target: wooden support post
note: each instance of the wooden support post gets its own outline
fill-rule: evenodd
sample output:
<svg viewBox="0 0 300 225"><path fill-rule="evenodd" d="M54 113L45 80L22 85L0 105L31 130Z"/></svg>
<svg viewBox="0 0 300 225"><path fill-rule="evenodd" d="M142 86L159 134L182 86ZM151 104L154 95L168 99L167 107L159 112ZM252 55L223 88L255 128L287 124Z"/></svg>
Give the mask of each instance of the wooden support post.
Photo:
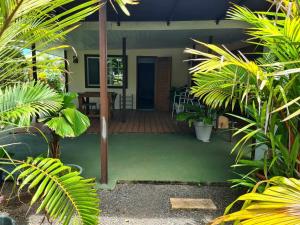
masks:
<svg viewBox="0 0 300 225"><path fill-rule="evenodd" d="M123 38L122 41L122 49L123 67L123 78L122 95L122 103L123 101L122 108L122 122L126 122L126 93L127 75L127 65L126 48L126 38Z"/></svg>
<svg viewBox="0 0 300 225"><path fill-rule="evenodd" d="M67 59L68 60L67 50L64 50L64 56L65 72L65 91L68 92L69 90L69 83L68 85L69 81L69 67Z"/></svg>
<svg viewBox="0 0 300 225"><path fill-rule="evenodd" d="M107 30L106 26L107 22L106 8L106 4L103 4L99 11L99 51L100 55L99 59L99 63L100 69L99 67L100 74L99 72L100 80L100 134L100 146L101 168L101 178L100 182L103 184L108 184L108 104L107 81Z"/></svg>
<svg viewBox="0 0 300 225"><path fill-rule="evenodd" d="M37 75L37 69L36 65L37 61L36 56L36 44L32 44L31 51L32 49L32 67L33 75L32 73L33 77L33 79L34 79L36 83L38 78Z"/></svg>

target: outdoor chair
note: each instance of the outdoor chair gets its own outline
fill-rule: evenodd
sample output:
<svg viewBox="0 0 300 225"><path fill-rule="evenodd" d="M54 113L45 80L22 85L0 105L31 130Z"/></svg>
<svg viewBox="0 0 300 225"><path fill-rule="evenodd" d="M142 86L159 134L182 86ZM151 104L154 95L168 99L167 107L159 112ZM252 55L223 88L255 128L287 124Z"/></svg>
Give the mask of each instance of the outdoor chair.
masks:
<svg viewBox="0 0 300 225"><path fill-rule="evenodd" d="M86 114L95 113L97 109L97 103L93 102L83 102L82 106L84 110L86 113Z"/></svg>
<svg viewBox="0 0 300 225"><path fill-rule="evenodd" d="M174 117L174 113L178 114L178 113L182 112L187 111L186 107L184 106L187 104L195 105L200 107L202 108L204 107L200 100L197 98L196 98L190 94L190 88L185 88L185 89L179 92L177 92L175 91L173 99L172 110L172 118Z"/></svg>
<svg viewBox="0 0 300 225"><path fill-rule="evenodd" d="M184 105L189 103L190 102L189 93L189 88L185 88L184 90L177 92L179 91L175 91L173 99L172 110L172 118L174 117L174 113L178 114L179 113L184 111L185 109Z"/></svg>
<svg viewBox="0 0 300 225"><path fill-rule="evenodd" d="M126 109L133 109L134 107L134 98L133 94L131 95L127 95L126 98ZM119 109L121 110L123 107L123 96L121 93L119 96Z"/></svg>

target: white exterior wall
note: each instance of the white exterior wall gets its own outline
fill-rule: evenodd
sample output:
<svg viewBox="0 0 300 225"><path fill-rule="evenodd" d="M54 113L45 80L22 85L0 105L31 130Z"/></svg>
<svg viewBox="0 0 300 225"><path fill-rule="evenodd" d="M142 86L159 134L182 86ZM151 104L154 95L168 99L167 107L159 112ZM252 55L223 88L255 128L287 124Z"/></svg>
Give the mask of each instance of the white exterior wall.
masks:
<svg viewBox="0 0 300 225"><path fill-rule="evenodd" d="M186 85L188 82L189 73L188 70L188 63L183 61L190 56L182 52L185 50L180 48L174 48L172 49L131 49L127 50L128 62L128 83L127 94L129 95L133 94L134 98L134 108L136 105L136 101L137 61L137 56L147 56L168 57L172 57L172 85L177 87ZM79 63L75 64L71 61L74 53L70 51L68 53L70 64L70 71L71 73L69 77L69 91L79 92L98 91L100 90L97 88L85 88L85 75L84 54L98 54L98 50L78 50L77 52ZM108 54L115 55L121 55L123 50L108 50ZM110 89L109 90L117 93L121 93L122 89ZM116 103L116 109L119 106L118 97ZM96 102L97 99L90 100Z"/></svg>

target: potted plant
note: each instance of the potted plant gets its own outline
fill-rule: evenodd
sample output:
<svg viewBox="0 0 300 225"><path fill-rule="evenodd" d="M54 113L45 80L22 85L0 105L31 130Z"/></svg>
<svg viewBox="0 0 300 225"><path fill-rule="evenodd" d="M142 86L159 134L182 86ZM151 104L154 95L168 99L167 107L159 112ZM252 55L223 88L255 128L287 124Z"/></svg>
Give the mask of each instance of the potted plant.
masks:
<svg viewBox="0 0 300 225"><path fill-rule="evenodd" d="M209 142L213 126L213 114L211 110L208 110L197 105L186 104L185 106L186 112L182 112L177 115L177 120L180 121L187 121L189 125L190 126L194 125L196 135L197 139L202 141L205 142Z"/></svg>

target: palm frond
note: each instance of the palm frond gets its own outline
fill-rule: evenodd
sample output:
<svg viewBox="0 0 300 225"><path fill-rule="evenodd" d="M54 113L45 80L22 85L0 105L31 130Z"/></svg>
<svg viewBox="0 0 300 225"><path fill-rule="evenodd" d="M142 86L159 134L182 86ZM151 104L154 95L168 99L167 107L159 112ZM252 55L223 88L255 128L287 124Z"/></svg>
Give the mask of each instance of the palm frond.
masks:
<svg viewBox="0 0 300 225"><path fill-rule="evenodd" d="M37 213L44 211L53 219L58 221L65 225L68 225L73 218L71 217L76 217L82 225L93 225L98 224L99 208L99 199L95 187L95 183L93 179L85 179L80 176L78 172L72 172L70 167L64 165L60 160L51 158L28 158L27 161L22 162L18 162L18 165L10 175L19 174L16 181L20 183L19 191L26 187L29 191L34 192L30 205L32 205L38 201L41 201L40 205L37 210Z"/></svg>
<svg viewBox="0 0 300 225"><path fill-rule="evenodd" d="M114 6L114 2L116 2L124 13L128 16L130 15L130 13L127 8L126 5L135 5L139 4L139 0L110 0L111 4L115 10L116 10Z"/></svg>
<svg viewBox="0 0 300 225"><path fill-rule="evenodd" d="M232 204L227 207L226 212L228 212L237 201L245 201L243 208L239 211L219 217L209 224L214 225L219 224L224 222L235 221L245 225L256 224L260 225L271 224L283 225L284 224L300 224L300 207L299 203L300 199L300 181L296 179L292 178L288 179L283 177L274 177L267 182L270 187L267 187L263 193L256 193L256 189L262 184L258 183L251 193L246 194L241 196Z"/></svg>
<svg viewBox="0 0 300 225"><path fill-rule="evenodd" d="M53 50L61 48L63 44L53 44L56 43L62 43L66 35L77 27L79 22L89 15L97 11L100 5L98 0L90 0L70 9L66 10L62 7L76 1L74 0L54 0L50 1L38 0L24 0L20 1L14 0L8 1L1 1L0 8L0 66L1 70L0 79L1 83L7 82L13 79L28 79L28 73L25 69L29 70L32 66L32 62L29 57L27 59L22 56L24 49L31 49L32 44L36 44L41 52L46 52L50 49Z"/></svg>
<svg viewBox="0 0 300 225"><path fill-rule="evenodd" d="M214 108L222 106L228 106L230 102L233 108L238 103L237 99L242 99L240 103L247 104L249 99L252 96L256 94L259 86L266 78L269 74L255 63L245 58L243 55L237 56L224 47L222 48L214 45L196 42L213 51L214 54L210 54L200 51L187 49L186 52L198 55L204 57L201 62L190 70L193 74L193 79L196 85L192 87L192 93L197 97L203 98L204 102L208 105Z"/></svg>
<svg viewBox="0 0 300 225"><path fill-rule="evenodd" d="M44 124L47 126L52 130L58 135L63 138L66 137L76 137L80 135L85 132L90 125L90 122L88 117L76 109L74 108L66 108L59 112L59 116L52 118Z"/></svg>
<svg viewBox="0 0 300 225"><path fill-rule="evenodd" d="M59 110L62 105L62 98L52 89L47 85L43 83L39 82L36 83L32 82L26 83L19 83L9 86L2 90L0 90L0 122L3 124L7 123L11 123L16 124L20 126L27 126L30 124L33 117L38 116L42 117Z"/></svg>
<svg viewBox="0 0 300 225"><path fill-rule="evenodd" d="M189 70L193 75L194 86L191 87L193 95L202 99L204 103L210 107L217 108L224 107L232 110L238 105L243 115L235 117L247 123L235 133L244 135L236 144L232 151L237 151L237 163L249 153L249 149L255 149L261 146L262 159L264 163L264 169L256 168L267 177L277 176L299 177L299 134L300 98L300 23L299 0L270 0L276 7L276 11L260 12L254 12L243 6L233 4L228 13L229 19L246 22L251 26L246 30L250 37L247 41L251 45L263 47L264 51L260 52L261 59L249 60L241 51L234 53L225 47L200 42L196 43L207 49L209 53L203 50L187 49L186 52L196 55L200 63ZM257 170L248 174L255 178Z"/></svg>

